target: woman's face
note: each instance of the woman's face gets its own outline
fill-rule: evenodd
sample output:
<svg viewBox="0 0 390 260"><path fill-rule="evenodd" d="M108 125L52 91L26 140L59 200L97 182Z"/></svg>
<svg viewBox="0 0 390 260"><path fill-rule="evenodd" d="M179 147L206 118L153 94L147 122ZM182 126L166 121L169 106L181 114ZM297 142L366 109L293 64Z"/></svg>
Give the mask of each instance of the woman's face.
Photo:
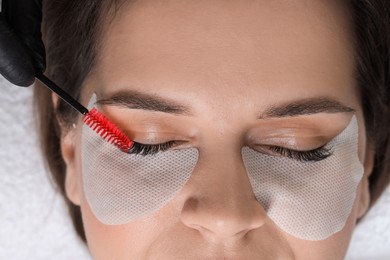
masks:
<svg viewBox="0 0 390 260"><path fill-rule="evenodd" d="M367 148L364 123L354 73L353 42L347 8L338 1L248 1L149 1L145 0L122 6L104 32L99 58L93 72L86 82L82 102L87 103L94 91L99 99L125 94L143 100L144 105L130 108L113 105L102 105L99 109L139 143L161 143L171 140L182 141L185 146L197 148L202 159L184 187L168 204L151 215L122 225L105 225L95 217L86 199L83 188L81 153L81 123L62 139L62 152L67 165L66 191L71 201L80 206L89 248L95 259L343 259L356 221L367 209L368 197L367 178L371 170L372 155ZM353 113L335 110L335 102L355 110L359 131L358 156L364 167L364 176L358 188L352 210L342 230L325 239L317 241L299 239L286 233L271 220L254 195L240 153L242 147L248 144L248 139L267 140L268 144L300 150L311 150L328 142L346 127ZM289 116L265 116L270 111L290 109L295 106L305 113Z"/></svg>

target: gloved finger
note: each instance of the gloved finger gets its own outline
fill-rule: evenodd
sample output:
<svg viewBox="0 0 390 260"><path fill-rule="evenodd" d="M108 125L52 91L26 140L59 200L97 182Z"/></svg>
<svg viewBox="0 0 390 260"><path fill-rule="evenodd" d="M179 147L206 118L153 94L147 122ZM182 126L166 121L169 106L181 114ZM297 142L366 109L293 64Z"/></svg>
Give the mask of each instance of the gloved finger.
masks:
<svg viewBox="0 0 390 260"><path fill-rule="evenodd" d="M35 60L34 66L37 71L44 72L46 67L46 63L45 50L44 45L40 36L34 38L28 35L18 35L31 51L31 55L33 56L34 62Z"/></svg>
<svg viewBox="0 0 390 260"><path fill-rule="evenodd" d="M34 83L35 77L35 71L32 58L30 54L26 49L26 48L20 41L16 35L11 31L6 22L3 16L0 15L0 72L7 80L16 85L25 87L29 86Z"/></svg>
<svg viewBox="0 0 390 260"><path fill-rule="evenodd" d="M42 0L2 0L2 12L5 18L10 26L15 32L29 48L32 52L32 54L36 62L35 67L39 71L43 72L45 68L45 52L44 45L41 39L42 4Z"/></svg>

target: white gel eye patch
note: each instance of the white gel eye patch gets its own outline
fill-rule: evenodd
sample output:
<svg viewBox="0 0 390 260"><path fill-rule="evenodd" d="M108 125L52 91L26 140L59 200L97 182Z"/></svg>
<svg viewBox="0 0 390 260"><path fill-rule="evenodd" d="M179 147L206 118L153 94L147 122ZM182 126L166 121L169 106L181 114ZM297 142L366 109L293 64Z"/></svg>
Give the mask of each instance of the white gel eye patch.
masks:
<svg viewBox="0 0 390 260"><path fill-rule="evenodd" d="M344 226L354 204L357 187L364 173L364 169L358 158L358 129L355 115L345 130L334 138L329 144L332 149L333 154L324 160L315 162L300 162L286 157L266 155L247 147L242 148L242 157L256 198L264 208L271 219L283 230L291 235L301 239L310 240L323 240L341 230Z"/></svg>
<svg viewBox="0 0 390 260"><path fill-rule="evenodd" d="M95 216L104 224L113 225L124 224L154 213L170 202L178 192L182 189L189 179L198 160L198 150L194 148L167 151L147 156L126 153L109 143L84 124L83 129L82 145L83 175L84 190L88 202ZM94 103L95 97L89 103Z"/></svg>

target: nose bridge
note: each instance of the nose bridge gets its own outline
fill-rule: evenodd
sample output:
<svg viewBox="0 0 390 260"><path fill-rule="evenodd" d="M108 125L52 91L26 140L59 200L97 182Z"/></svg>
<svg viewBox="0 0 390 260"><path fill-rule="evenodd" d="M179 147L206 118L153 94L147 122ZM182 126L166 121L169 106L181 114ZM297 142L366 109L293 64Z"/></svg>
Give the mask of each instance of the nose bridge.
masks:
<svg viewBox="0 0 390 260"><path fill-rule="evenodd" d="M182 212L182 222L189 227L197 229L204 235L217 237L223 239L235 237L239 234L244 235L251 230L258 228L263 225L265 218L265 212L257 201L253 193L249 179L242 161L240 149L231 149L218 148L220 149L209 150L204 153L200 152L199 161L191 178L190 187L190 192L184 205Z"/></svg>
<svg viewBox="0 0 390 260"><path fill-rule="evenodd" d="M220 149L207 152L200 154L199 163L199 168L196 168L194 173L205 178L211 182L209 183L204 182L201 184L205 185L205 189L203 190L203 194L210 192L216 197L217 194L226 197L232 196L234 194L239 194L248 196L252 195L252 191L247 173L242 159L241 152L239 149L220 148ZM214 191L211 191L208 186L209 184L213 184Z"/></svg>

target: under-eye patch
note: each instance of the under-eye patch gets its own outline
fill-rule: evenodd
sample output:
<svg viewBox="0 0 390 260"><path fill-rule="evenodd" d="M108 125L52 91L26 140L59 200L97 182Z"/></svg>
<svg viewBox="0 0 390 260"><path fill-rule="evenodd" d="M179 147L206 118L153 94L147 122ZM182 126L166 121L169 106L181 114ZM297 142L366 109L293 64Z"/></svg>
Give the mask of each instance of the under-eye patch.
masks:
<svg viewBox="0 0 390 260"><path fill-rule="evenodd" d="M255 195L271 219L284 231L296 237L307 240L320 240L325 239L343 228L350 213L355 200L357 187L364 173L364 169L358 158L358 129L356 117L353 116L347 128L330 142L327 146L331 147L331 155L319 161L301 161L281 156L273 156L260 153L248 147L242 148L242 157Z"/></svg>

